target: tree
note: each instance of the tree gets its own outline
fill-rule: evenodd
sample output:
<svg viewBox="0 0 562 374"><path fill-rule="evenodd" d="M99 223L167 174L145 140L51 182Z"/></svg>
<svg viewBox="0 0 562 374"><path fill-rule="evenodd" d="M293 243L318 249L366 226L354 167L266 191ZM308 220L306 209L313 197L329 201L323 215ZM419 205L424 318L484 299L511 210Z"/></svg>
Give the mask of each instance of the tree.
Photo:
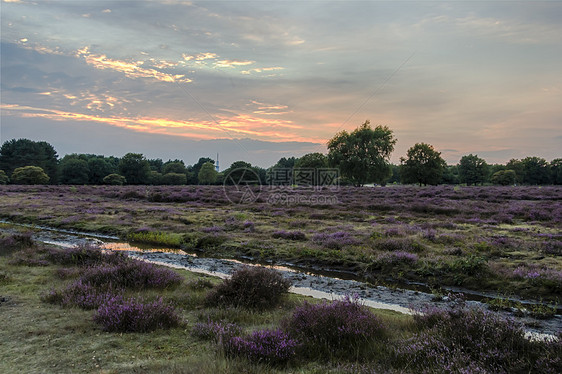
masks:
<svg viewBox="0 0 562 374"><path fill-rule="evenodd" d="M118 174L112 173L103 178L103 182L106 184L111 185L122 185L126 183L126 179L125 177Z"/></svg>
<svg viewBox="0 0 562 374"><path fill-rule="evenodd" d="M447 184L458 184L459 182L458 167L457 165L448 165L445 169L443 173L442 179L442 183Z"/></svg>
<svg viewBox="0 0 562 374"><path fill-rule="evenodd" d="M507 170L513 170L516 174L516 178L515 182L518 184L522 184L523 183L524 175L524 167L523 163L519 160L515 159L511 159L505 166L506 171Z"/></svg>
<svg viewBox="0 0 562 374"><path fill-rule="evenodd" d="M21 167L15 169L11 177L12 183L17 184L35 185L36 184L44 184L48 183L50 178L44 171L41 167L35 166L27 166Z"/></svg>
<svg viewBox="0 0 562 374"><path fill-rule="evenodd" d="M217 174L218 174L215 168L214 164L210 163L211 162L207 162L202 165L198 175L198 180L200 184L213 184L216 182L217 178Z"/></svg>
<svg viewBox="0 0 562 374"><path fill-rule="evenodd" d="M483 184L487 179L489 171L489 167L485 160L475 155L470 154L462 157L458 165L458 170L459 178L461 183L465 183L469 186L475 184Z"/></svg>
<svg viewBox="0 0 562 374"><path fill-rule="evenodd" d="M523 167L523 183L533 185L538 185L549 184L550 180L550 174L549 165L545 159L537 157L527 157L521 160Z"/></svg>
<svg viewBox="0 0 562 374"><path fill-rule="evenodd" d="M328 160L327 156L321 153L309 153L296 160L294 164L294 168L312 168L316 169L323 168L328 168Z"/></svg>
<svg viewBox="0 0 562 374"><path fill-rule="evenodd" d="M43 141L36 142L28 139L12 139L4 143L0 149L0 169L4 170L7 174L12 174L16 168L27 166L37 166L43 169L46 174L50 177L51 182L55 182L56 178L58 162L57 158L57 154L52 145Z"/></svg>
<svg viewBox="0 0 562 374"><path fill-rule="evenodd" d="M562 158L558 158L551 161L550 165L551 183L558 185L562 184Z"/></svg>
<svg viewBox="0 0 562 374"><path fill-rule="evenodd" d="M179 160L174 160L176 161L169 161L164 164L162 168L162 172L163 174L172 173L185 174L187 171L186 167L183 161Z"/></svg>
<svg viewBox="0 0 562 374"><path fill-rule="evenodd" d="M125 177L128 184L136 185L141 184L145 184L149 182L149 178L150 166L148 162L142 154L132 153L127 153L121 160L119 164L119 172Z"/></svg>
<svg viewBox="0 0 562 374"><path fill-rule="evenodd" d="M329 164L334 167L339 167L341 175L345 178L349 179L355 186L361 186L367 183L375 182L380 183L386 180L391 175L392 171L389 161L390 155L394 149L396 141L391 130L386 126L378 126L372 130L369 120L350 133L343 131L337 134L329 140L327 145L329 150L328 157Z"/></svg>
<svg viewBox="0 0 562 374"><path fill-rule="evenodd" d="M506 170L501 170L496 172L491 176L490 181L491 183L501 185L511 185L515 184L516 180L516 174L514 170L508 170L510 169Z"/></svg>
<svg viewBox="0 0 562 374"><path fill-rule="evenodd" d="M417 143L407 151L407 158L401 158L401 178L404 183L419 183L419 185L435 185L440 183L442 178L443 172L446 167L446 162L440 157L441 153L436 151L431 145L423 143Z"/></svg>
<svg viewBox="0 0 562 374"><path fill-rule="evenodd" d="M167 185L185 185L187 181L187 178L185 174L181 173L167 173L161 176L161 183Z"/></svg>
<svg viewBox="0 0 562 374"><path fill-rule="evenodd" d="M260 171L255 168L249 163L242 161L237 161L232 163L230 167L223 171L224 183L230 185L240 183L256 184L258 185L265 182L260 176Z"/></svg>
<svg viewBox="0 0 562 374"><path fill-rule="evenodd" d="M103 156L96 156L88 159L89 177L88 183L96 185L104 184L103 179L106 175L117 173L117 168L111 158L107 158Z"/></svg>
<svg viewBox="0 0 562 374"><path fill-rule="evenodd" d="M159 173L162 172L163 163L162 159L156 158L158 159L149 159L147 160L149 164L151 171L154 171Z"/></svg>
<svg viewBox="0 0 562 374"><path fill-rule="evenodd" d="M298 158L292 157L286 158L284 157L280 159L272 168L276 168L293 169Z"/></svg>
<svg viewBox="0 0 562 374"><path fill-rule="evenodd" d="M64 184L87 184L89 181L89 169L88 162L82 159L75 157L75 155L66 155L61 161L59 166L60 174L60 182Z"/></svg>
<svg viewBox="0 0 562 374"><path fill-rule="evenodd" d="M5 172L4 170L0 170L0 185L5 185L9 182L9 178Z"/></svg>

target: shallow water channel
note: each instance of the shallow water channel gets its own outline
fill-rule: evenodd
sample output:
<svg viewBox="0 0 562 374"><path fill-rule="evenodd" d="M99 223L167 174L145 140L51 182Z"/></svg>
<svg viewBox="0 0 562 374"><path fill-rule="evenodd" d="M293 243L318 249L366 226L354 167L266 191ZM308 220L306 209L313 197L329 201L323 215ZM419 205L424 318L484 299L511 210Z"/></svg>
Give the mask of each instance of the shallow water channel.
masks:
<svg viewBox="0 0 562 374"><path fill-rule="evenodd" d="M302 295L331 300L341 298L346 295L356 295L362 303L373 308L391 310L402 313L411 314L413 308L431 304L437 306L445 306L451 302L447 296L438 301L433 294L414 289L372 285L357 278L353 279L352 275L333 272L313 272L289 266L278 266L270 264L260 264L236 260L205 257L194 253L187 253L179 249L157 248L140 244L124 242L116 237L69 231L37 226L14 224L0 221L5 224L0 227L0 231L9 232L14 231L18 227L25 226L30 228L34 239L45 243L65 247L71 247L82 244L93 244L108 250L122 251L131 257L171 267L184 269L194 272L225 278L241 265L261 265L275 268L292 282L291 292ZM536 336L555 334L562 330L562 315L558 314L553 318L546 320L539 320L526 316L521 317L502 310L500 314L519 320L524 323L528 332ZM467 294L467 303L471 305L485 305L477 299L487 296L479 293ZM463 290L456 289L452 292L460 292Z"/></svg>

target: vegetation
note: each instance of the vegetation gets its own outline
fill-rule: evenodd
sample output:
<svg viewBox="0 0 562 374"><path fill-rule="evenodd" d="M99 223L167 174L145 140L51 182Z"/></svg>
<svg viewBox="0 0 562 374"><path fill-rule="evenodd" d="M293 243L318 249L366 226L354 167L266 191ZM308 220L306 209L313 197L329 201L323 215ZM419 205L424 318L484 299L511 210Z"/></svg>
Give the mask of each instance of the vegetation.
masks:
<svg viewBox="0 0 562 374"><path fill-rule="evenodd" d="M11 176L11 181L15 184L22 184L31 185L44 184L48 183L50 178L44 171L41 167L35 166L27 166L23 167L19 167L14 170Z"/></svg>
<svg viewBox="0 0 562 374"><path fill-rule="evenodd" d="M1 247L11 249L0 257L0 272L3 286L0 304L0 316L9 322L0 331L3 347L0 353L0 372L34 371L131 373L135 372L268 373L303 372L310 373L404 372L516 372L555 373L561 370L562 345L560 339L547 341L525 339L522 326L486 311L469 308L459 299L448 309L425 308L413 317L390 312L369 310L352 297L330 302L303 301L303 297L285 296L275 307L256 310L233 306L208 307L205 300L217 289L216 280L183 271L168 271L181 279L181 284L153 291L144 287L117 291L87 282L81 275L97 268L135 262L123 256L104 253L93 247L58 249L31 242L26 235L0 237ZM72 290L76 304L52 302L48 290L55 289ZM23 250L28 258L47 262L46 266L15 265L11 260ZM121 275L133 279L138 272L131 271ZM89 304L84 300L96 300L97 305Z"/></svg>
<svg viewBox="0 0 562 374"><path fill-rule="evenodd" d="M431 145L423 143L417 143L407 151L407 158L401 158L400 174L403 183L419 183L419 185L436 185L440 183L446 165L445 161L441 158L440 153L435 150Z"/></svg>
<svg viewBox="0 0 562 374"><path fill-rule="evenodd" d="M388 179L391 175L391 170L389 159L392 152L397 141L394 137L392 132L387 126L378 126L374 129L371 128L369 120L350 133L343 131L337 134L328 141L328 159L331 166L339 168L342 176L350 180L353 185L358 186L362 186L367 183L381 183Z"/></svg>
<svg viewBox="0 0 562 374"><path fill-rule="evenodd" d="M475 155L470 154L461 158L458 168L460 181L467 184L468 186L478 184L483 184L488 178L489 171L489 167L485 160L482 159Z"/></svg>

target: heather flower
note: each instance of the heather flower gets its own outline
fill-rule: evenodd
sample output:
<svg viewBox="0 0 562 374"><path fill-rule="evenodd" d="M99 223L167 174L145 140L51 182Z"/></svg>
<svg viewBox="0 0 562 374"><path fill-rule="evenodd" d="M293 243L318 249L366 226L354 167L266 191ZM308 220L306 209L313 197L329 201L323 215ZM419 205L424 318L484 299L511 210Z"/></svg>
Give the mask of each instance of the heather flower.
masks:
<svg viewBox="0 0 562 374"><path fill-rule="evenodd" d="M274 238L280 238L290 240L300 241L304 241L308 239L307 238L306 236L303 232L299 231L288 231L280 230L282 231L277 231L272 234L273 239Z"/></svg>
<svg viewBox="0 0 562 374"><path fill-rule="evenodd" d="M383 336L383 326L376 316L371 313L367 308L359 303L357 299L348 296L340 300L315 304L305 303L294 311L293 315L283 322L284 327L291 335L301 340L311 355L316 350L326 353L333 351L337 351L341 353L351 353L360 348L367 346L370 342Z"/></svg>
<svg viewBox="0 0 562 374"><path fill-rule="evenodd" d="M94 316L94 322L100 325L104 331L113 332L148 332L157 329L166 329L178 326L182 323L181 319L172 306L165 304L161 298L151 302L146 303L141 299L133 299L123 300L122 297L113 297L100 306Z"/></svg>
<svg viewBox="0 0 562 374"><path fill-rule="evenodd" d="M222 341L222 345L227 355L232 356L244 357L253 362L261 362L273 365L280 365L285 364L296 355L296 349L299 345L298 341L292 338L286 333L279 329L275 330L259 330L246 337L239 337L235 336Z"/></svg>
<svg viewBox="0 0 562 374"><path fill-rule="evenodd" d="M333 233L318 233L313 236L312 241L317 244L329 249L333 249L337 250L341 249L346 246L355 245L359 243L352 235L345 231L340 231Z"/></svg>
<svg viewBox="0 0 562 374"><path fill-rule="evenodd" d="M206 340L213 340L217 343L227 340L242 333L242 328L236 324L219 322L208 321L204 323L200 322L195 324L191 332L193 336Z"/></svg>

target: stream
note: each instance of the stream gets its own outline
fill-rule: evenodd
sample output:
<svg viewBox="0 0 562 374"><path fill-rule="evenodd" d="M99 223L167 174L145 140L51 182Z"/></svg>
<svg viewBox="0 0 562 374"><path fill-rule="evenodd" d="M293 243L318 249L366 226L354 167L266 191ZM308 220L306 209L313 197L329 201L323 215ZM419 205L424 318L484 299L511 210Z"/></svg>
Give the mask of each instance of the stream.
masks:
<svg viewBox="0 0 562 374"><path fill-rule="evenodd" d="M23 226L28 227L34 240L63 247L71 247L84 244L92 244L107 250L122 251L130 257L174 268L179 268L222 278L226 278L237 268L243 265L271 267L279 271L293 283L290 292L311 297L330 300L339 299L346 295L356 295L363 304L376 309L386 309L402 313L411 314L411 309L429 304L442 307L452 303L447 296L437 300L434 294L414 289L378 286L364 282L357 278L351 279L351 274L342 274L326 272L314 272L288 266L277 266L273 264L258 264L246 261L205 257L194 253L189 253L176 249L159 248L133 243L124 242L117 237L49 228L39 226L15 224L0 220L0 232L12 233ZM559 308L557 314L552 319L540 320L525 316L517 316L507 311L496 312L507 317L522 321L529 335L538 338L556 334L562 330L562 316ZM467 304L471 306L486 306L480 300L488 295L481 293L472 293L467 295ZM451 293L459 293L465 290L455 289Z"/></svg>

